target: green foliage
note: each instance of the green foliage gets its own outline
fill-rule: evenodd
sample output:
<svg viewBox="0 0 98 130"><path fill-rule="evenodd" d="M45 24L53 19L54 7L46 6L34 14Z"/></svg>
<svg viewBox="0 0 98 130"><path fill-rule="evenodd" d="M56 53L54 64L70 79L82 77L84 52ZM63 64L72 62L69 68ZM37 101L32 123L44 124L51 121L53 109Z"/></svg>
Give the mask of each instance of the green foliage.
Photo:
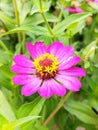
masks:
<svg viewBox="0 0 98 130"><path fill-rule="evenodd" d="M79 119L85 123L90 124L96 124L97 126L98 122L98 117L97 116L93 111L90 106L89 106L85 103L81 102L83 103L79 102L73 101L68 103L63 107L72 114L74 115Z"/></svg>
<svg viewBox="0 0 98 130"><path fill-rule="evenodd" d="M33 101L29 103L23 104L18 111L18 117L24 117L28 115L30 116L33 115L39 115L40 112L42 108L45 101L45 99L42 99L39 97L37 98Z"/></svg>
<svg viewBox="0 0 98 130"><path fill-rule="evenodd" d="M67 17L66 18L66 19L62 21L62 22L58 24L54 27L53 31L57 33L56 34L62 33L63 31L73 24L81 21L82 20L83 20L92 14L90 13L83 13L81 14L73 14Z"/></svg>
<svg viewBox="0 0 98 130"><path fill-rule="evenodd" d="M3 94L1 90L0 93L0 100L1 98L0 103L0 114L4 117L9 121L12 121L16 119L15 114L14 114L12 109L10 105Z"/></svg>
<svg viewBox="0 0 98 130"><path fill-rule="evenodd" d="M3 12L0 11L0 19L5 25L8 30L15 27L15 23L13 19Z"/></svg>

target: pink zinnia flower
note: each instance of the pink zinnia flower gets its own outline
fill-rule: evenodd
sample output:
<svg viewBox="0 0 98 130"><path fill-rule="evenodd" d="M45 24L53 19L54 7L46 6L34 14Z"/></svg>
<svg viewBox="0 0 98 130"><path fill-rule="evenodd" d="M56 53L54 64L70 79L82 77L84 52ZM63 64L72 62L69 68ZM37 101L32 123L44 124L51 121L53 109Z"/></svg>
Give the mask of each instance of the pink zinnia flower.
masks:
<svg viewBox="0 0 98 130"><path fill-rule="evenodd" d="M82 60L77 56L73 56L74 48L70 46L66 46L66 47L60 42L55 42L48 47L46 47L44 43L40 42L36 42L33 46L31 43L27 43L27 47L32 59L30 59L25 56L21 54L20 55L16 55L14 58L15 65L11 66L11 69L12 71L17 73L18 74L14 76L13 79L14 84L21 85L23 85L21 92L22 92L22 95L29 96L37 92L41 95L40 96L48 98L55 94L59 96L63 96L66 92L66 88L67 89L74 92L79 91L81 87L81 83L78 79L77 76L85 76L85 70L81 68L77 67L75 67L76 64Z"/></svg>
<svg viewBox="0 0 98 130"><path fill-rule="evenodd" d="M72 13L83 13L84 12L81 8L77 7L68 7L64 9Z"/></svg>
<svg viewBox="0 0 98 130"><path fill-rule="evenodd" d="M94 3L98 4L98 0L87 0L87 2L96 2Z"/></svg>

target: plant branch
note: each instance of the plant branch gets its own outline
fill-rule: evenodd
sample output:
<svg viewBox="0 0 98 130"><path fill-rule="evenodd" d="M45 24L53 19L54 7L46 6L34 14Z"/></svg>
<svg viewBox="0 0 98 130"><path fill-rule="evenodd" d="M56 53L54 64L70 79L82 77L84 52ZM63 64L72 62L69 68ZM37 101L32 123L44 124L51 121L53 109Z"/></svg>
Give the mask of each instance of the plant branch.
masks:
<svg viewBox="0 0 98 130"><path fill-rule="evenodd" d="M11 54L11 53L3 42L0 40L0 45L4 50L10 54Z"/></svg>
<svg viewBox="0 0 98 130"><path fill-rule="evenodd" d="M18 13L17 1L15 0L13 0L13 3L15 14L17 26L21 26L20 25L19 12ZM22 34L18 33L18 38L19 44L21 41L21 35Z"/></svg>
<svg viewBox="0 0 98 130"><path fill-rule="evenodd" d="M46 25L49 32L52 36L52 40L55 41L53 37L53 35L54 35L50 26L45 15L43 11L41 0L39 0L40 10L42 16Z"/></svg>
<svg viewBox="0 0 98 130"><path fill-rule="evenodd" d="M68 99L72 92L69 91L65 96L62 100L61 98L61 100L57 106L47 119L45 121L43 124L43 125L47 125L50 121L60 109L64 104L67 100Z"/></svg>

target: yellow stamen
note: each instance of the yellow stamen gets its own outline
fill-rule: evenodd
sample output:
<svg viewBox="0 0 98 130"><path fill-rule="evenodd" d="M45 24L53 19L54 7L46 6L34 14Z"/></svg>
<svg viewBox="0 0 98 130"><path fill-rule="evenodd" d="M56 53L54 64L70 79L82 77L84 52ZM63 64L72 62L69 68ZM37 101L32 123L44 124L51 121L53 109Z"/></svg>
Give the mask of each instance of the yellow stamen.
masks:
<svg viewBox="0 0 98 130"><path fill-rule="evenodd" d="M58 67L59 63L57 57L56 57L52 54L46 53L44 54L43 54L39 57L35 59L33 63L35 67L36 70L36 74L43 79L46 79L53 78L57 72Z"/></svg>

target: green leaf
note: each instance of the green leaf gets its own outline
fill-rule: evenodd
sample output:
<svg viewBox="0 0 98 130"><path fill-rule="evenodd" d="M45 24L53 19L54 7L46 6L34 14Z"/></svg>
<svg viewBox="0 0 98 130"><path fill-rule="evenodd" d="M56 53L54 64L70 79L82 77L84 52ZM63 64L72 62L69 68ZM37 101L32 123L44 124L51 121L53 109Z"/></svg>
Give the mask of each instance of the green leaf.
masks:
<svg viewBox="0 0 98 130"><path fill-rule="evenodd" d="M1 90L0 92L0 114L5 117L8 121L12 121L16 119L15 115L9 103L6 99L3 93L2 92Z"/></svg>
<svg viewBox="0 0 98 130"><path fill-rule="evenodd" d="M59 35L61 33L72 24L77 22L81 22L79 21L86 19L89 15L90 17L91 13L83 13L79 14L73 14L67 17L66 18L66 19L59 23L54 27L53 32L56 32L56 35Z"/></svg>
<svg viewBox="0 0 98 130"><path fill-rule="evenodd" d="M89 2L89 5L93 8L97 10L98 10L98 4L95 3L97 2Z"/></svg>
<svg viewBox="0 0 98 130"><path fill-rule="evenodd" d="M69 114L68 113L65 109L60 109L58 113L56 114L55 119L56 125L57 123L60 129L60 130L64 130L63 129L65 125L66 124L67 124ZM61 117L61 115L62 115L62 116Z"/></svg>
<svg viewBox="0 0 98 130"><path fill-rule="evenodd" d="M72 114L74 115L79 119L85 123L90 124L96 124L97 126L98 122L98 116L92 111L91 107L86 104L82 102L70 101L72 102L68 102L65 106L64 104L64 108Z"/></svg>
<svg viewBox="0 0 98 130"><path fill-rule="evenodd" d="M12 122L11 121L11 126L13 126L13 128L14 128L21 125L34 119L37 119L41 117L39 116L26 116L28 117L24 117L16 120Z"/></svg>
<svg viewBox="0 0 98 130"><path fill-rule="evenodd" d="M93 8L90 6L88 6L88 3L84 2L81 6L82 9L86 12L90 12L94 13L95 12Z"/></svg>
<svg viewBox="0 0 98 130"><path fill-rule="evenodd" d="M0 127L1 129L3 125L8 123L8 122L1 114L0 117Z"/></svg>
<svg viewBox="0 0 98 130"><path fill-rule="evenodd" d="M38 116L41 111L45 101L45 99L43 98L37 97L39 98L36 98L33 102L25 104L21 106L18 112L18 117L21 117L34 115ZM34 126L34 124L36 120L34 120L30 122L25 124L26 125L24 125L21 127L25 130L29 129L27 130L30 130L32 129L32 123Z"/></svg>
<svg viewBox="0 0 98 130"><path fill-rule="evenodd" d="M69 26L68 27L65 35L70 38L70 37L74 37L72 36L79 32L81 32L85 25L85 20L82 20L82 21L74 23ZM69 34L69 35L68 36L68 34Z"/></svg>
<svg viewBox="0 0 98 130"><path fill-rule="evenodd" d="M48 32L47 28L40 26L34 26L31 24L26 24L28 25L23 25L19 27L13 29L7 32L1 34L0 37L10 34L22 32L25 32L32 31L33 34L40 35L45 35L50 36L49 32Z"/></svg>
<svg viewBox="0 0 98 130"><path fill-rule="evenodd" d="M0 85L8 89L9 90L13 90L11 89L15 86L10 82L12 81L8 78L6 76L4 73L0 72Z"/></svg>
<svg viewBox="0 0 98 130"><path fill-rule="evenodd" d="M38 7L35 5L34 4L31 10L31 14L30 12L31 15L35 14L35 13L40 11Z"/></svg>
<svg viewBox="0 0 98 130"><path fill-rule="evenodd" d="M34 14L36 15L32 15L34 16L29 18L29 20L27 17L28 22L30 23L31 21L32 25L37 25L43 23L44 21L43 16L42 18L41 14ZM57 22L58 18L57 20L57 17L50 13L45 13L45 15L47 19L48 22ZM39 21L39 19L40 19L40 20Z"/></svg>
<svg viewBox="0 0 98 130"><path fill-rule="evenodd" d="M0 50L0 83L2 86L8 88L6 89L11 89L13 86L12 82L11 84L11 79L13 75L13 74L10 69L10 64L12 59L12 55L7 49L7 52L2 50Z"/></svg>
<svg viewBox="0 0 98 130"><path fill-rule="evenodd" d="M89 56L87 57L91 57L97 46L96 45L96 41L94 41L92 42L86 46L82 52L82 54L83 58Z"/></svg>
<svg viewBox="0 0 98 130"><path fill-rule="evenodd" d="M31 6L31 2L29 1L25 1L24 3L20 0L19 0L15 2L17 2L17 4L19 13L20 25L22 25L23 24L26 17L30 12Z"/></svg>
<svg viewBox="0 0 98 130"><path fill-rule="evenodd" d="M88 84L93 91L97 86L96 82L94 82L94 81L91 77L87 76L85 78Z"/></svg>
<svg viewBox="0 0 98 130"><path fill-rule="evenodd" d="M38 116L28 116L23 118L17 119L15 121L8 123L5 125L4 125L2 130L14 130L14 128L17 128L18 126L18 128L25 123L31 121L31 120L41 118Z"/></svg>
<svg viewBox="0 0 98 130"><path fill-rule="evenodd" d="M5 12L0 11L0 19L5 25L8 29L11 29L15 27L15 23L13 19L4 13Z"/></svg>
<svg viewBox="0 0 98 130"><path fill-rule="evenodd" d="M35 14L33 13L41 12L40 7L40 5L39 0L35 1L37 0L33 0L33 6L31 10L31 15ZM42 8L43 12L44 12L48 11L51 4L51 1L46 2L48 1L41 1L42 3Z"/></svg>
<svg viewBox="0 0 98 130"><path fill-rule="evenodd" d="M3 10L1 11L10 16L13 16L13 8L12 3L7 0L0 0L0 10Z"/></svg>
<svg viewBox="0 0 98 130"><path fill-rule="evenodd" d="M47 46L51 44L52 42L52 41L51 37L47 36L43 36L44 42Z"/></svg>
<svg viewBox="0 0 98 130"><path fill-rule="evenodd" d="M12 57L9 55L9 53L2 50L0 50L0 66L4 64L8 64Z"/></svg>
<svg viewBox="0 0 98 130"><path fill-rule="evenodd" d="M6 65L2 65L0 68L1 71L4 75L6 77L10 79L11 79L14 74L13 73L12 71L11 73L10 66L8 64Z"/></svg>
<svg viewBox="0 0 98 130"><path fill-rule="evenodd" d="M33 130L50 130L45 126L44 126L41 124L36 123L36 125L35 125Z"/></svg>
<svg viewBox="0 0 98 130"><path fill-rule="evenodd" d="M34 24L36 29L37 25L42 24L40 23L44 23L44 20L42 16L40 15L42 14L35 14L32 16L30 16L25 19L24 24L25 25L26 24L27 26L30 22L32 25L31 26L33 25L34 27ZM45 15L47 19L48 22L57 22L57 20L58 20L56 16L50 13L46 12ZM39 21L39 19L40 19L40 20ZM32 28L33 27L31 27L31 28ZM42 31L42 28L41 29ZM33 33L33 30L32 31ZM47 31L48 31L48 30L47 29ZM31 31L30 30L30 32L31 32ZM40 31L40 33L41 33L41 32ZM44 33L44 35L45 35L45 34ZM46 35L47 35L47 34L46 33ZM48 36L49 36L49 35L48 34Z"/></svg>
<svg viewBox="0 0 98 130"><path fill-rule="evenodd" d="M26 116L30 115L28 116L35 115L39 115L40 112L42 108L45 101L45 99L43 98L37 97L39 98L37 98L33 101L29 103L23 104L18 111L18 117L22 117Z"/></svg>
<svg viewBox="0 0 98 130"><path fill-rule="evenodd" d="M89 102L93 109L94 107L97 112L98 110L98 97L92 96L94 97L90 96L88 98ZM95 111L94 112L97 114Z"/></svg>

